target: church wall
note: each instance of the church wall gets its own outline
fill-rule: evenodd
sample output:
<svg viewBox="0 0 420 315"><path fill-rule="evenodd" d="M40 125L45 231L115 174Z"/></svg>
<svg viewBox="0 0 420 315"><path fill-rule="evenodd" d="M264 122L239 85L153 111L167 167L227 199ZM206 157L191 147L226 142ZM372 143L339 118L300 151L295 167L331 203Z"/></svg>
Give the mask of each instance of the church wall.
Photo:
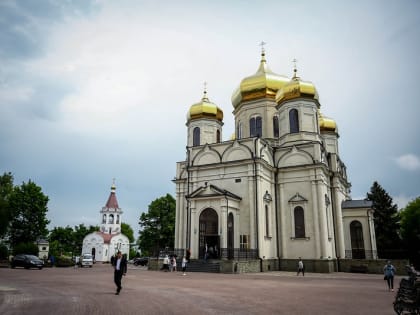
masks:
<svg viewBox="0 0 420 315"><path fill-rule="evenodd" d="M262 119L262 129L263 137L274 137L273 128L273 116L277 114L276 105L277 105L273 100L267 99L261 99L263 100L252 101L246 102L241 106L237 112L234 112L235 118L235 130L237 130L237 124L242 123L242 138L250 137L250 127L249 122L252 117L260 116Z"/></svg>
<svg viewBox="0 0 420 315"><path fill-rule="evenodd" d="M188 136L187 142L189 147L193 145L193 132L196 127L200 128L200 145L203 145L207 143L212 144L217 142L217 130L221 131L220 132L220 139L222 139L222 123L216 120L212 119L202 119L198 120L193 120L187 124L188 128Z"/></svg>
<svg viewBox="0 0 420 315"><path fill-rule="evenodd" d="M343 209L343 221L344 229L345 249L349 252L352 248L351 242L350 225L352 221L358 221L362 224L363 236L364 249L368 251L374 250L372 247L371 237L370 239L371 231L370 232L371 227L367 214L368 208L353 208L351 209Z"/></svg>

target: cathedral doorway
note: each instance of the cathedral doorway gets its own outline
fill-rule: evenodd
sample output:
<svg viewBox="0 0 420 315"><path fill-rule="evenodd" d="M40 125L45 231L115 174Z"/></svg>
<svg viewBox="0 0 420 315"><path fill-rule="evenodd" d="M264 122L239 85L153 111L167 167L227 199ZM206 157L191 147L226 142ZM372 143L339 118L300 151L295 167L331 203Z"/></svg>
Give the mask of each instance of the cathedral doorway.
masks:
<svg viewBox="0 0 420 315"><path fill-rule="evenodd" d="M233 259L234 255L234 225L233 214L231 213L230 212L228 216L227 231L227 243L228 259Z"/></svg>
<svg viewBox="0 0 420 315"><path fill-rule="evenodd" d="M199 258L219 259L220 255L220 238L218 232L218 216L215 210L210 208L206 208L200 215L199 220Z"/></svg>
<svg viewBox="0 0 420 315"><path fill-rule="evenodd" d="M362 224L358 221L352 221L350 225L351 247L352 245L352 258L355 259L365 259L365 250L364 246L363 233Z"/></svg>

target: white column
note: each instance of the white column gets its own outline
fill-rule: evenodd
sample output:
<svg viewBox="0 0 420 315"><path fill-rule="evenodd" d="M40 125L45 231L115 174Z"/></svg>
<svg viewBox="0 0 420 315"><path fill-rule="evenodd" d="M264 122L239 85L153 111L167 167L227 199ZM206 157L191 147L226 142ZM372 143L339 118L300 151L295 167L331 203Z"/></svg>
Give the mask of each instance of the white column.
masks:
<svg viewBox="0 0 420 315"><path fill-rule="evenodd" d="M288 256L286 242L288 238L286 226L286 213L290 212L289 205L288 206L285 202L284 189L284 184L280 184L279 187L280 187L279 196L280 197L279 208L280 214L279 212L279 217L280 223L279 221L280 233L279 233L281 240L281 246L280 250L279 257L284 258L288 258Z"/></svg>
<svg viewBox="0 0 420 315"><path fill-rule="evenodd" d="M335 195L331 197L334 198L334 205L335 209L332 210L336 212L335 218L337 230L337 233L336 238L338 251L337 255L341 258L345 258L345 249L344 234L343 221L341 205L341 201L339 197L338 196L338 188L333 188L334 194Z"/></svg>
<svg viewBox="0 0 420 315"><path fill-rule="evenodd" d="M320 238L319 223L318 210L316 209L317 201L316 185L316 181L311 181L312 191L312 196L313 216L314 237L315 253L315 259L319 259L322 254L321 255L320 242ZM305 217L305 223L307 220L305 215Z"/></svg>
<svg viewBox="0 0 420 315"><path fill-rule="evenodd" d="M327 239L328 231L326 214L325 209L324 198L322 190L320 186L320 181L316 181L317 193L317 205L319 215L320 237L320 244L321 254L324 259L328 257L327 248L328 244L327 243Z"/></svg>

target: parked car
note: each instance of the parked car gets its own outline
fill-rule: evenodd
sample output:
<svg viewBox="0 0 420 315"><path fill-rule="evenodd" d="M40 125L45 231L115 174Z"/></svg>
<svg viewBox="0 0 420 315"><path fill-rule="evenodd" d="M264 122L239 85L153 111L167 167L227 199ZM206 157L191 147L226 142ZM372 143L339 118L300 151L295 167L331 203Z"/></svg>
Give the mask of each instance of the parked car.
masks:
<svg viewBox="0 0 420 315"><path fill-rule="evenodd" d="M82 267L87 266L91 268L93 265L93 256L90 254L83 254L80 258L80 266Z"/></svg>
<svg viewBox="0 0 420 315"><path fill-rule="evenodd" d="M147 266L148 264L148 262L149 258L147 257L137 257L133 259L133 264L136 266Z"/></svg>
<svg viewBox="0 0 420 315"><path fill-rule="evenodd" d="M16 254L12 259L11 264L11 268L20 267L24 267L25 269L34 268L42 269L44 266L44 262L36 256L32 255L24 254Z"/></svg>

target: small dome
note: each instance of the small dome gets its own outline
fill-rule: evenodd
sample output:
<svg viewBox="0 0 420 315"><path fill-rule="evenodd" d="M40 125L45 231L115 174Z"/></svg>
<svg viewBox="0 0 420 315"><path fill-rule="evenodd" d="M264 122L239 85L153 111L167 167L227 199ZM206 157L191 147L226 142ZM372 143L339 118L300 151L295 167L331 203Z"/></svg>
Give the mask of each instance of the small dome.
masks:
<svg viewBox="0 0 420 315"><path fill-rule="evenodd" d="M291 80L288 77L276 74L269 69L266 62L264 49L261 55L261 60L260 65L257 71L254 75L244 78L241 82L239 87L236 89L231 98L233 107L236 108L242 103L240 102L253 100L264 98L270 98L275 99L276 94L279 89L288 82Z"/></svg>
<svg viewBox="0 0 420 315"><path fill-rule="evenodd" d="M320 131L323 132L325 131L338 132L336 123L333 119L323 116L321 112L318 110L319 123Z"/></svg>
<svg viewBox="0 0 420 315"><path fill-rule="evenodd" d="M299 80L301 78L295 76L277 92L276 98L276 102L279 103L288 100L302 97L315 99L319 101L319 97L316 89L312 82Z"/></svg>
<svg viewBox="0 0 420 315"><path fill-rule="evenodd" d="M204 118L213 119L215 119L221 122L223 121L223 111L218 107L214 103L210 102L207 96L207 92L205 89L204 94L202 100L198 103L195 104L190 107L190 109L187 114L187 120L188 122L192 120Z"/></svg>

